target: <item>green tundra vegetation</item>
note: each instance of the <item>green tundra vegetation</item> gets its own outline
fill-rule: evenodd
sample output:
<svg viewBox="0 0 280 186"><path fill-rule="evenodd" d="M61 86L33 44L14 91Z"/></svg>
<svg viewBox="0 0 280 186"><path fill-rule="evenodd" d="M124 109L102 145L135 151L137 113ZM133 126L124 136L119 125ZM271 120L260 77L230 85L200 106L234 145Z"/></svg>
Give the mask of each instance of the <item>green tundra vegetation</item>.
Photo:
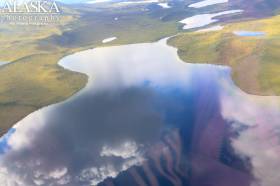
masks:
<svg viewBox="0 0 280 186"><path fill-rule="evenodd" d="M218 31L204 32L189 32L181 34L169 40L169 44L178 48L178 53L181 59L190 63L204 63L224 65L232 67L232 75L235 82L242 90L251 94L264 95L280 95L280 54L279 50L280 44L280 15L272 17L258 20L235 23L225 25L224 29ZM233 33L235 31L251 31L264 32L265 36L238 36Z"/></svg>

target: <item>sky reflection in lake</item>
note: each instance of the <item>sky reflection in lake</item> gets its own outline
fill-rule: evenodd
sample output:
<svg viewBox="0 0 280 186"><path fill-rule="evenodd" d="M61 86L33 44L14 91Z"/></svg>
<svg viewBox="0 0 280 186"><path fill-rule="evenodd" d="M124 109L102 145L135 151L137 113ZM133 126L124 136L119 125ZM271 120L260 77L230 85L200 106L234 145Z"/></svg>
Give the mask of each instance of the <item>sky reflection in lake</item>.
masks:
<svg viewBox="0 0 280 186"><path fill-rule="evenodd" d="M279 120L279 108L277 98L269 97L265 98L247 95L234 86L230 78L230 68L210 65L193 65L184 63L178 58L176 49L166 45L166 39L155 43L130 45L95 49L81 52L64 58L60 61L60 65L72 70L87 74L89 78L87 86L81 91L67 101L44 108L31 114L16 124L11 135L6 135L5 145L9 147L0 153L0 185L22 185L26 186L41 185L95 185L109 177L118 177L113 180L105 180L117 185L126 185L136 180L137 175L145 174L147 178L143 181L150 185L156 185L157 181L153 180L154 173L158 179L159 185L168 184L201 186L205 184L219 186L244 186L256 182L254 178L261 179L268 186L274 186L274 180L266 176L273 173L264 171L280 162L277 156L278 148L272 148L269 153L257 152L258 145L264 148L269 148L272 142L278 145L274 135L269 142L262 137L270 138L271 128L276 128ZM269 159L270 164L264 164L265 159L271 156L275 157ZM158 160L163 157L165 163ZM162 171L160 166L166 166ZM136 169L133 165L138 165Z"/></svg>

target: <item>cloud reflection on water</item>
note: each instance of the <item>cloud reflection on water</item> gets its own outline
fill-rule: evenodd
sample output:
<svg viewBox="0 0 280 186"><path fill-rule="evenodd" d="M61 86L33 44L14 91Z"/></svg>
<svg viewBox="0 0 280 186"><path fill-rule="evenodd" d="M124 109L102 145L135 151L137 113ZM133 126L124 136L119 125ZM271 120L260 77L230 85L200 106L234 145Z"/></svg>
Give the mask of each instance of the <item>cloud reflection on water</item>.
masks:
<svg viewBox="0 0 280 186"><path fill-rule="evenodd" d="M155 166L161 166L156 157L163 154L171 160L179 155L173 156L163 141L162 135L171 133L174 139L180 138L181 142L176 142L170 146L174 149L182 149L182 160L191 166L192 175L190 183L194 186L206 183L221 186L230 181L234 185L245 186L252 182L252 174L257 177L260 170L266 170L265 166L260 167L254 161L249 163L247 157L255 156L257 162L261 162L268 156L261 153L255 153L255 147L259 144L266 148L270 145L261 138L260 143L256 144L249 131L255 131L250 129L243 131L236 130L231 127L234 122L249 127L256 125L253 119L261 113L260 120L268 118L271 126L276 127L279 120L279 107L272 97L261 101L262 97L254 98L243 93L233 85L230 79L230 70L225 67L209 65L193 65L184 63L178 58L176 49L166 45L166 40L157 42L149 44L139 44L96 49L80 52L62 59L59 63L69 69L87 74L90 78L87 86L75 96L64 102L41 109L31 114L16 124L14 134L10 136L8 143L11 149L0 156L0 183L7 183L32 186L37 185L94 185L108 177L112 177L134 165L148 166L146 162L155 161ZM168 162L167 170L171 170L175 163ZM272 163L279 162L278 158L271 158ZM234 136L231 131L239 133L238 137ZM266 101L266 108L260 103ZM228 157L235 160L229 162ZM163 172L164 176L172 178ZM273 152L268 154L274 155L274 148ZM253 167L245 167L252 164ZM174 183L179 181L174 179ZM233 145L231 150L231 141Z"/></svg>
<svg viewBox="0 0 280 186"><path fill-rule="evenodd" d="M32 185L39 183L45 185L62 183L75 185L93 183L107 176L112 176L126 168L143 160L142 153L144 146L155 142L159 137L161 129L165 124L165 116L156 105L160 104L160 107L166 107L170 101L158 96L161 89L168 89L172 92L172 87L167 86L171 84L176 89L186 91L188 76L186 68L183 63L179 63L175 49L165 46L163 42L153 44L143 44L119 47L96 49L83 52L67 57L60 63L76 71L80 71L89 75L89 81L86 88L68 101L47 107L35 112L16 124L16 133L10 137L9 144L13 148L0 159L2 165L7 169L10 179ZM130 154L131 147L121 147L124 142L135 143L139 147L134 157L122 156L104 156L104 147L120 147L124 154ZM67 172L61 176L53 176L54 174L67 168ZM120 150L114 148L115 153ZM95 175L93 170L98 170ZM176 105L170 104L176 109ZM86 169L92 171L86 173ZM87 181L85 174L89 176Z"/></svg>

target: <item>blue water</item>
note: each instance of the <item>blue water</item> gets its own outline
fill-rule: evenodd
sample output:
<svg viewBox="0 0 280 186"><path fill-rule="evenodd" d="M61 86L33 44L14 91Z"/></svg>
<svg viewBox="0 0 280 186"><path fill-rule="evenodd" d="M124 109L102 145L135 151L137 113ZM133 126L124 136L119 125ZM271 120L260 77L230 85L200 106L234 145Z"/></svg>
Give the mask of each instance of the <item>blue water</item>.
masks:
<svg viewBox="0 0 280 186"><path fill-rule="evenodd" d="M264 36L265 34L265 32L261 32L247 31L235 31L234 34L238 36L247 37L251 37Z"/></svg>
<svg viewBox="0 0 280 186"><path fill-rule="evenodd" d="M13 132L14 134L16 130L17 129L13 128L11 129L1 138L0 139L0 155L3 154L10 149L10 147L8 143L8 142L10 138L13 134Z"/></svg>

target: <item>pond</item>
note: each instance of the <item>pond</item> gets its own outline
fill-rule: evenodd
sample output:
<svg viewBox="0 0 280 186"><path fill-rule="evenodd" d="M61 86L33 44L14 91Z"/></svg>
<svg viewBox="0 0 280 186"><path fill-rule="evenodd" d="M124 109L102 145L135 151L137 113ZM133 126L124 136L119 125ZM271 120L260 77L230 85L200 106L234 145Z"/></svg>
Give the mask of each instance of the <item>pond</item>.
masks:
<svg viewBox="0 0 280 186"><path fill-rule="evenodd" d="M185 18L185 19L180 21L180 23L184 24L183 28L184 30L198 28L206 26L216 22L220 20L216 19L213 18L218 17L225 15L234 14L235 14L243 12L243 10L227 10L229 11L225 11L216 13L203 14L195 15L191 17Z"/></svg>
<svg viewBox="0 0 280 186"><path fill-rule="evenodd" d="M247 37L253 37L260 36L264 36L267 34L265 32L261 32L251 31L234 31L233 33L238 36Z"/></svg>
<svg viewBox="0 0 280 186"><path fill-rule="evenodd" d="M280 166L280 160L277 155L279 148L278 134L280 117L278 97L265 97L253 96L246 94L236 87L231 80L231 70L227 67L208 65L197 65L184 63L179 59L176 49L167 45L165 39L158 42L99 48L79 52L64 58L58 64L70 70L87 74L89 79L85 88L66 101L43 108L31 114L17 123L0 141L0 183L14 185L20 184L28 186L43 185L65 185L70 186L103 184L109 182L118 185L134 185L141 183L145 183L149 185L201 185L205 184L219 186L246 186L258 181L265 183L273 183L273 176L277 176ZM259 149L266 149L268 153Z"/></svg>

